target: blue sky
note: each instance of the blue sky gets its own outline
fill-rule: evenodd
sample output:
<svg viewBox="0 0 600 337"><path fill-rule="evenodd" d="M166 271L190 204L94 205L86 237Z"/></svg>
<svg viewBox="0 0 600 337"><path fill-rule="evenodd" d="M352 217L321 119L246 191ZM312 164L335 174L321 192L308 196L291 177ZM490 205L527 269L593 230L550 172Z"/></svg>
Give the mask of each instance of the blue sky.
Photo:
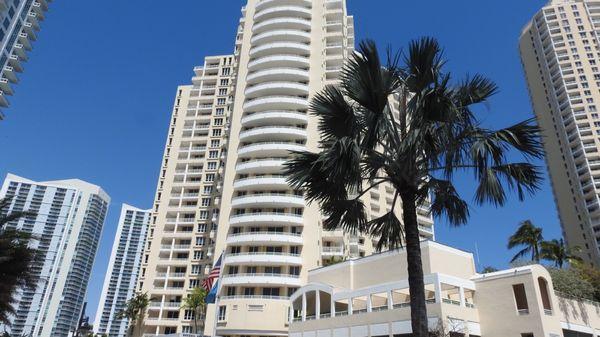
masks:
<svg viewBox="0 0 600 337"><path fill-rule="evenodd" d="M121 204L125 202L140 207L151 207L174 95L177 85L189 83L194 65L202 64L204 56L230 53L233 49L234 36L243 0L214 1L180 0L159 3L139 0L95 2L87 0L53 2L13 98L5 121L0 122L0 176L9 172L39 181L76 177L102 186L113 197L88 290L88 313L93 321L113 240ZM532 116L517 48L518 37L522 27L546 1L542 0L483 1L479 0L445 1L348 0L349 10L355 17L357 39L372 38L383 47L390 44L396 48L405 47L409 40L426 35L436 36L445 47L450 69L459 77L463 74L479 72L495 80L502 91L492 100L484 119L488 126L501 127ZM506 266L511 254L505 247L507 238L515 229L519 221L530 219L543 228L546 238L559 237L560 229L550 185L546 180L541 191L524 202L511 201L504 208L474 207L469 225L462 228L450 228L441 221L436 224L437 240L473 252L477 242L480 265ZM472 200L472 186L467 179L458 182L468 200Z"/></svg>

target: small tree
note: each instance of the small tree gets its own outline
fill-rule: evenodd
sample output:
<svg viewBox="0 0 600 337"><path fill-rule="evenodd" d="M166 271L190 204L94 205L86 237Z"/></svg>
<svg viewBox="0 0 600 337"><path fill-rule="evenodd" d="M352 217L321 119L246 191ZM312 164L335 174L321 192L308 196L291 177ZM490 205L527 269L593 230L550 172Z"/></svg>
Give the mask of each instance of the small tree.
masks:
<svg viewBox="0 0 600 337"><path fill-rule="evenodd" d="M592 300L594 299L594 287L589 281L582 277L582 274L575 269L571 268L569 269L547 268L551 276L554 289L571 297Z"/></svg>
<svg viewBox="0 0 600 337"><path fill-rule="evenodd" d="M193 312L194 326L194 330L197 335L198 333L198 319L201 318L204 313L206 302L207 291L202 287L198 287L193 289L192 293L185 298L184 297L182 308Z"/></svg>
<svg viewBox="0 0 600 337"><path fill-rule="evenodd" d="M554 239L549 241L545 241L541 243L541 258L550 261L554 263L555 267L562 268L565 263L574 264L572 263L576 261L580 263L581 259L578 255L581 251L580 247L576 246L572 248L568 248L564 243L563 239L558 240Z"/></svg>
<svg viewBox="0 0 600 337"><path fill-rule="evenodd" d="M14 313L14 293L20 287L31 287L35 286L35 280L31 265L35 257L36 250L29 247L29 244L32 239L31 234L11 228L7 228L8 223L18 220L23 217L36 215L28 211L20 211L8 213L8 209L11 203L11 198L4 198L0 200L0 322L6 325L10 325L9 316Z"/></svg>
<svg viewBox="0 0 600 337"><path fill-rule="evenodd" d="M525 220L519 224L519 226L514 234L509 237L508 245L508 249L512 249L516 247L524 247L514 255L510 262L514 262L522 258L528 254L531 254L531 261L539 263L541 257L540 252L541 243L543 242L542 229L536 226L529 220Z"/></svg>
<svg viewBox="0 0 600 337"><path fill-rule="evenodd" d="M574 262L571 269L575 270L580 275L582 279L592 285L593 291L591 298L595 301L600 301L600 269L583 263Z"/></svg>
<svg viewBox="0 0 600 337"><path fill-rule="evenodd" d="M139 336L142 336L142 328L144 320L145 312L149 305L150 300L147 293L136 293L131 299L126 302L125 307L122 311L118 312L116 317L119 319L128 319L129 325L128 332L129 336L133 336L134 331L137 330Z"/></svg>

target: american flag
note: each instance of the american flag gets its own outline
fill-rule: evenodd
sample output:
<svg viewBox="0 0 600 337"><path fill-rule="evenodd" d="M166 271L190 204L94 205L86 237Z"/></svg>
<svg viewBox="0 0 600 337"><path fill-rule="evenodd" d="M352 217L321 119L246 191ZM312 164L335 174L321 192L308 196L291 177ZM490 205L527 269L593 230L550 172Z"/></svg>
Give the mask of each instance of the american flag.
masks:
<svg viewBox="0 0 600 337"><path fill-rule="evenodd" d="M215 280L219 278L221 267L221 261L222 255L221 255L215 264L207 277L202 281L202 285L204 289L208 292L211 290L214 284Z"/></svg>

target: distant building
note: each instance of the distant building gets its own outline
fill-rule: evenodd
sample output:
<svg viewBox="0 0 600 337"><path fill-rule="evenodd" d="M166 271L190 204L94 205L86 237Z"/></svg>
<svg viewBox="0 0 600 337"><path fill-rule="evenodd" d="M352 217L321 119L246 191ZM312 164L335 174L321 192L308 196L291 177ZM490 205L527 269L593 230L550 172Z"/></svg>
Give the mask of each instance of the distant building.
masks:
<svg viewBox="0 0 600 337"><path fill-rule="evenodd" d="M125 308L126 301L133 297L139 275L147 232L150 221L151 210L142 210L123 203L108 266L94 324L94 333L106 334L112 337L125 337L127 333L128 323L127 319L117 319L115 315Z"/></svg>
<svg viewBox="0 0 600 337"><path fill-rule="evenodd" d="M0 0L0 68L2 70L0 78L0 107L8 107L9 104L6 96L13 94L12 84L16 84L18 80L16 73L23 72L23 67L22 63L28 60L27 52L32 49L31 41L37 40L36 33L40 28L40 23L45 17L45 13L48 9L48 3L53 0ZM0 120L3 115L0 112Z"/></svg>
<svg viewBox="0 0 600 337"><path fill-rule="evenodd" d="M529 88L529 92L537 120L543 131L543 138L547 164L564 236L569 246L579 246L583 251L581 256L588 261L600 266L600 99L600 49L598 35L600 28L600 2L585 0L553 0L543 7L524 28L520 37L520 52Z"/></svg>
<svg viewBox="0 0 600 337"><path fill-rule="evenodd" d="M536 337L591 337L600 334L600 303L570 299L555 293L550 275L543 266L533 265L484 274L476 273L472 254L430 241L425 241L421 244L429 325L432 330L443 328L445 335L455 337L478 336L503 337L507 336ZM312 270L308 274L308 283L291 296L289 337L378 337L382 336L409 337L411 332L408 280L405 250L391 251ZM258 313L248 313L248 321L260 317ZM219 318L227 322L232 316L226 312Z"/></svg>
<svg viewBox="0 0 600 337"><path fill-rule="evenodd" d="M29 216L9 223L8 227L31 233L37 238L31 244L38 252L31 268L37 281L33 289L26 288L19 291L16 297L15 314L11 319L11 326L0 326L0 331L7 330L14 336L65 337L77 326L88 284L110 198L100 187L77 179L37 182L11 174L8 174L0 190L0 198L11 198L11 203L7 213L26 210L37 212L36 216Z"/></svg>

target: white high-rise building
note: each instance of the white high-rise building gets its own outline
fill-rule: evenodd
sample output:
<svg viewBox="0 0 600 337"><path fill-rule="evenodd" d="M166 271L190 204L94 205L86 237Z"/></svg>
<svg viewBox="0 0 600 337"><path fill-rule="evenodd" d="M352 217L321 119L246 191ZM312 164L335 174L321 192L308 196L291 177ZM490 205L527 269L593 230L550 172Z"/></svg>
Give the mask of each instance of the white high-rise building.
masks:
<svg viewBox="0 0 600 337"><path fill-rule="evenodd" d="M282 174L283 163L291 157L291 150L318 150L318 120L308 112L310 99L326 85L336 83L345 58L354 51L354 17L347 15L345 0L249 0L240 17L233 55L207 57L204 66L195 68L196 76L192 79L193 85L180 87L176 96L151 223L140 286L158 301L149 308L144 330L147 335L192 333L223 336L287 336L287 317L290 295L306 282L308 270L342 260L372 254L376 239L359 235L350 235L340 230L324 231L318 205L307 205L301 192L292 190ZM181 309L179 303L193 288L198 286L221 255L223 266L217 305L209 304L202 331L193 331L192 313ZM363 197L369 217L382 215L391 208L393 189L382 184ZM419 215L423 238L433 238L433 221L424 208Z"/></svg>
<svg viewBox="0 0 600 337"><path fill-rule="evenodd" d="M112 337L123 337L127 336L128 323L127 319L117 319L117 314L125 308L125 303L134 296L140 270L147 232L150 221L151 210L143 210L123 203L105 278L100 300L93 325L95 334L106 334Z"/></svg>
<svg viewBox="0 0 600 337"><path fill-rule="evenodd" d="M18 79L16 74L23 71L23 62L28 60L27 52L31 50L32 46L31 42L37 39L36 32L40 30L40 22L44 20L48 5L53 0L0 0L0 69L2 69L0 77L0 107L8 107L8 102L7 95L13 95L13 90L12 85L17 83ZM0 112L0 120L3 115Z"/></svg>
<svg viewBox="0 0 600 337"><path fill-rule="evenodd" d="M520 39L520 50L534 110L539 124L542 129L546 159L564 236L569 246L582 248L581 256L590 262L600 265L600 111L600 38L600 1L582 0L551 0L538 12L523 30Z"/></svg>
<svg viewBox="0 0 600 337"><path fill-rule="evenodd" d="M58 337L65 337L76 327L81 312L88 283L110 198L100 187L77 179L37 182L8 173L0 192L0 198L11 198L11 204L6 212L27 211L35 212L35 216L27 216L8 224L8 228L14 228L30 233L36 238L30 245L37 250L31 269L35 278L35 287L19 289L14 305L15 314L11 319L11 326L0 327L0 331L4 329L15 336Z"/></svg>

